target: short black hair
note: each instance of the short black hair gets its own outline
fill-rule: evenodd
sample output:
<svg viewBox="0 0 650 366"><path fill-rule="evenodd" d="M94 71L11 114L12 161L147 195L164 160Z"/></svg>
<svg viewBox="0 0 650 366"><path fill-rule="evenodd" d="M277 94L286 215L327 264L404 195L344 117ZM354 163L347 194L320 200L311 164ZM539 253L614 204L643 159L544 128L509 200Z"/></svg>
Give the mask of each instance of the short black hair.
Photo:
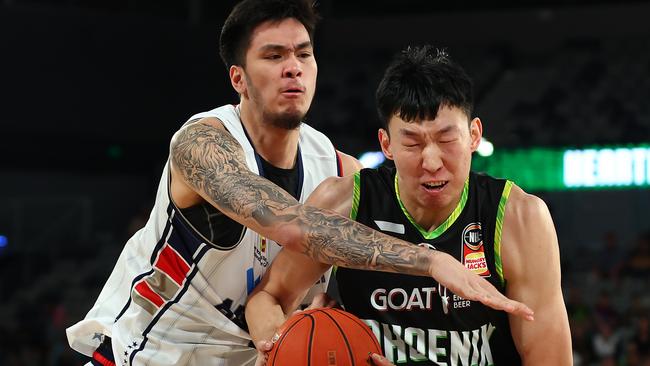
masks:
<svg viewBox="0 0 650 366"><path fill-rule="evenodd" d="M452 61L446 51L437 49L427 45L420 47L408 47L395 57L386 70L376 92L377 110L383 127L387 129L389 120L395 115L407 122L418 121L427 119L434 120L441 106L458 107L471 119L473 112L473 90L472 81L462 67Z"/></svg>
<svg viewBox="0 0 650 366"><path fill-rule="evenodd" d="M220 55L227 68L233 65L245 66L245 55L250 42L253 29L265 21L280 21L290 18L294 18L303 24L309 34L310 40L313 45L313 36L316 24L319 18L309 0L244 0L235 6L224 23L221 32L219 46Z"/></svg>

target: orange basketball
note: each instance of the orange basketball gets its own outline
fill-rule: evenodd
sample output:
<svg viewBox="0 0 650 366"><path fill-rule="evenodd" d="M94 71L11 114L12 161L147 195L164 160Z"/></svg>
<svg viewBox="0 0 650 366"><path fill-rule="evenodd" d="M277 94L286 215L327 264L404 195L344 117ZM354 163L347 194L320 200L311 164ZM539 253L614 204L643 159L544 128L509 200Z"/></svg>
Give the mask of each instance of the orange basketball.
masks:
<svg viewBox="0 0 650 366"><path fill-rule="evenodd" d="M287 320L278 332L278 337L269 355L267 366L356 366L373 365L369 357L369 352L381 354L380 346L369 326L355 316L342 310L330 308L319 308L298 313Z"/></svg>

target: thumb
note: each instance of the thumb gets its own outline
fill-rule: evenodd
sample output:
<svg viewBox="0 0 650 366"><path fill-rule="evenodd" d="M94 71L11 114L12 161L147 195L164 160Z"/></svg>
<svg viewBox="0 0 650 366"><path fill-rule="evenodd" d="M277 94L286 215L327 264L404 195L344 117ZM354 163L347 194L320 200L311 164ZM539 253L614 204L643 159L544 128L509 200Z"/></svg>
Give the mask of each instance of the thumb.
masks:
<svg viewBox="0 0 650 366"><path fill-rule="evenodd" d="M270 341L266 340L261 340L256 343L256 349L261 352L268 352L272 349L273 345L274 344Z"/></svg>

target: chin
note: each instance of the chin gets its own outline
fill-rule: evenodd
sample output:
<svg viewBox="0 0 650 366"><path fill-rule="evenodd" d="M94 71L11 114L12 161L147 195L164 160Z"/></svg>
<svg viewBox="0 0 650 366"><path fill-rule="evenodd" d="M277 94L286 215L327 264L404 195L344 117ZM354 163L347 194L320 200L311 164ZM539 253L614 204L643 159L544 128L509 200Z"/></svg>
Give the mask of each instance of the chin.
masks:
<svg viewBox="0 0 650 366"><path fill-rule="evenodd" d="M265 120L270 124L276 127L285 129L289 130L293 130L299 127L301 123L305 116L304 112L295 110L291 111L287 111L280 113L266 116Z"/></svg>

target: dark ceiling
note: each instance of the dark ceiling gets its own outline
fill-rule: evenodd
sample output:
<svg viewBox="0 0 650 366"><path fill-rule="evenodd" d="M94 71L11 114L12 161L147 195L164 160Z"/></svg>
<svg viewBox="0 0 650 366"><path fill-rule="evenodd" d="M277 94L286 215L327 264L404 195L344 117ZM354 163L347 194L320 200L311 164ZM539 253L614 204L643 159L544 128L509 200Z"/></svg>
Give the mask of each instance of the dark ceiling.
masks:
<svg viewBox="0 0 650 366"><path fill-rule="evenodd" d="M490 2L475 0L438 1L424 0L315 0L320 13L327 18L364 17L368 16L375 17L418 14L438 12L459 12L492 11L511 9L572 7L605 4L642 3L649 1L631 0L530 0ZM188 0L182 1L134 0L3 0L4 4L10 6L36 6L69 8L105 13L135 14L180 19L191 19L196 22L213 22L223 20L233 6L239 0Z"/></svg>

